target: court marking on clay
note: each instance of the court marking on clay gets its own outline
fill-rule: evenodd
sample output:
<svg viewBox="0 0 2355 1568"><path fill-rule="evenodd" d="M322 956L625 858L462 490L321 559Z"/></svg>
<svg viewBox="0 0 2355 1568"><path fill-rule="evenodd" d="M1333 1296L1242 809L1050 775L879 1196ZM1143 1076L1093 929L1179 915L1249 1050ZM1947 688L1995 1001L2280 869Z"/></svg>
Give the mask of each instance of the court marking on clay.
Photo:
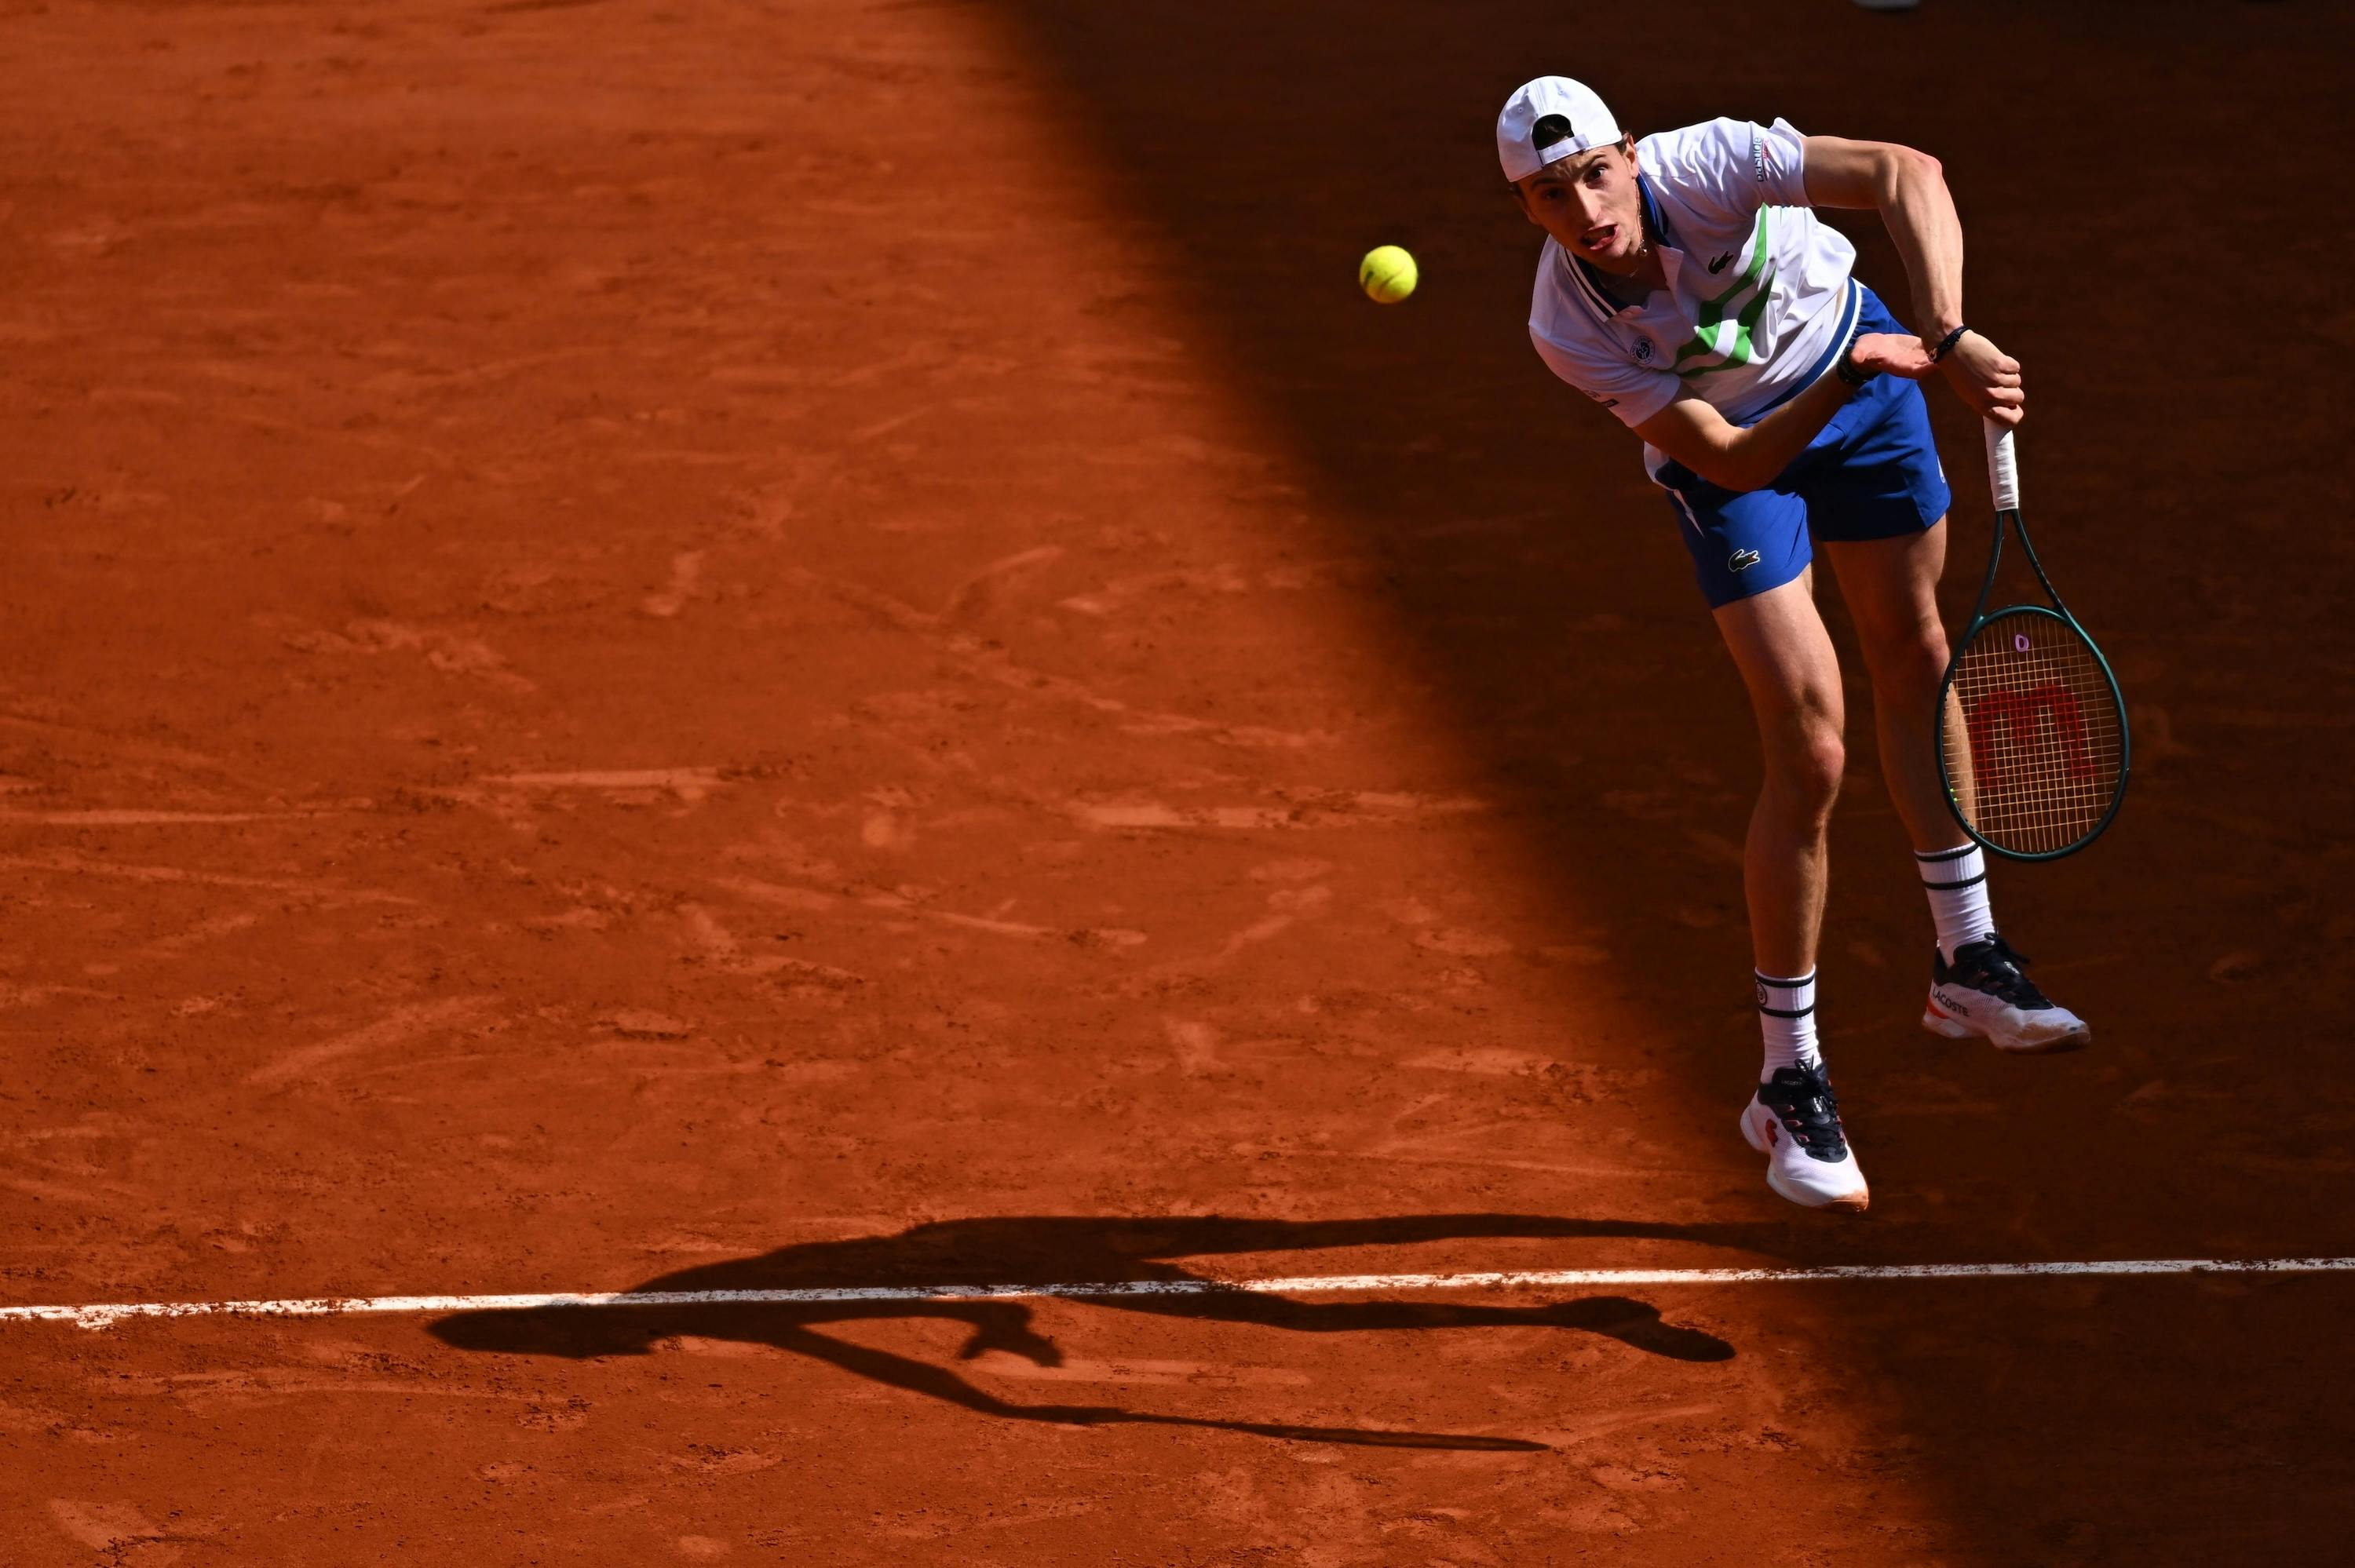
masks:
<svg viewBox="0 0 2355 1568"><path fill-rule="evenodd" d="M1638 1268L1289 1277L1230 1281L1193 1278L1028 1285L969 1285L335 1298L0 1307L0 1322L65 1322L90 1330L104 1330L125 1319L213 1316L311 1317L457 1312L1060 1298L1072 1299L1255 1294L1276 1295L1885 1280L2355 1273L2355 1257L2285 1257L2265 1259L2165 1259L1847 1266L1782 1268Z"/></svg>

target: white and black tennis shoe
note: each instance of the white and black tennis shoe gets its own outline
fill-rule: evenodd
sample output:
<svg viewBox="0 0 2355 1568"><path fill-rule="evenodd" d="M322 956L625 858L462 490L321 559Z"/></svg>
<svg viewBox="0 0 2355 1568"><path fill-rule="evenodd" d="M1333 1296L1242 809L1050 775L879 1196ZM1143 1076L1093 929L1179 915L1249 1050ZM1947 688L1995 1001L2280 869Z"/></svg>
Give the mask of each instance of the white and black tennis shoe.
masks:
<svg viewBox="0 0 2355 1568"><path fill-rule="evenodd" d="M1950 1039L1985 1037L2000 1050L2019 1054L2049 1054L2080 1049L2090 1043L2091 1028L2073 1012L2051 1001L2023 972L2029 959L2012 949L1998 934L1959 947L1950 965L1940 951L1934 954L1933 978L1923 1019L1925 1029Z"/></svg>
<svg viewBox="0 0 2355 1568"><path fill-rule="evenodd" d="M1803 1206L1860 1213L1869 1207L1869 1191L1838 1112L1837 1100L1823 1065L1778 1067L1744 1107L1741 1124L1745 1141L1768 1158L1766 1182L1776 1194Z"/></svg>

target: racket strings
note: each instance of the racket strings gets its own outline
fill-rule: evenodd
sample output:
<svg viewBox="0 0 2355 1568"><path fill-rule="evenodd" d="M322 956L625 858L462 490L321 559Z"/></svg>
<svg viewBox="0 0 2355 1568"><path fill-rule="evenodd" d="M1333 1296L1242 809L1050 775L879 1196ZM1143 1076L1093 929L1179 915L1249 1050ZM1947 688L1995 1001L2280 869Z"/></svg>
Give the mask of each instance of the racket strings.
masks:
<svg viewBox="0 0 2355 1568"><path fill-rule="evenodd" d="M2003 615L1978 630L1957 662L1947 701L1944 741L1950 785L1967 821L1985 840L2020 853L2051 853L2073 845L2099 827L2115 800L2124 771L2124 727L2114 687L2091 647L2070 626L2040 615Z"/></svg>

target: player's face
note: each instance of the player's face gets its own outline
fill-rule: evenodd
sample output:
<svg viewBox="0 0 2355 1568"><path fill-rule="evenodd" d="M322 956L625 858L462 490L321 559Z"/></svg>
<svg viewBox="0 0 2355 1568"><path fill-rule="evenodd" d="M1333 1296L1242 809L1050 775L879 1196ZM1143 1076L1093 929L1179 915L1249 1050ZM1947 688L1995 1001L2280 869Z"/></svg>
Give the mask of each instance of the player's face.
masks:
<svg viewBox="0 0 2355 1568"><path fill-rule="evenodd" d="M1622 143L1561 159L1516 184L1517 198L1525 214L1572 254L1608 272L1625 275L1636 270L1644 241L1640 195L1633 150Z"/></svg>

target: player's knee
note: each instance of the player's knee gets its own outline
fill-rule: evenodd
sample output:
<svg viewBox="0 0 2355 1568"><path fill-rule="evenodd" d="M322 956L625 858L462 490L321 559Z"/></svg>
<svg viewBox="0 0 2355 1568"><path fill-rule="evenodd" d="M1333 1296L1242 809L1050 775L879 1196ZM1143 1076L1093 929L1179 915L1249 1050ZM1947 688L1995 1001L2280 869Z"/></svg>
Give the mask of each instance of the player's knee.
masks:
<svg viewBox="0 0 2355 1568"><path fill-rule="evenodd" d="M1934 623L1914 628L1909 634L1888 640L1870 651L1870 662L1876 691L1884 694L1923 694L1933 693L1943 679L1950 651L1943 628Z"/></svg>
<svg viewBox="0 0 2355 1568"><path fill-rule="evenodd" d="M1838 795L1846 763L1845 747L1839 731L1824 714L1797 715L1778 744L1770 748L1768 762L1770 782L1779 794L1798 809L1820 815L1828 814Z"/></svg>
<svg viewBox="0 0 2355 1568"><path fill-rule="evenodd" d="M1838 734L1827 731L1812 738L1803 756L1803 768L1795 781L1799 786L1802 800L1817 810L1828 814L1838 795L1845 769L1846 758L1844 744Z"/></svg>
<svg viewBox="0 0 2355 1568"><path fill-rule="evenodd" d="M1943 626L1934 622L1922 628L1908 649L1913 670L1916 676L1933 683L1942 680L1951 655L1950 645Z"/></svg>

